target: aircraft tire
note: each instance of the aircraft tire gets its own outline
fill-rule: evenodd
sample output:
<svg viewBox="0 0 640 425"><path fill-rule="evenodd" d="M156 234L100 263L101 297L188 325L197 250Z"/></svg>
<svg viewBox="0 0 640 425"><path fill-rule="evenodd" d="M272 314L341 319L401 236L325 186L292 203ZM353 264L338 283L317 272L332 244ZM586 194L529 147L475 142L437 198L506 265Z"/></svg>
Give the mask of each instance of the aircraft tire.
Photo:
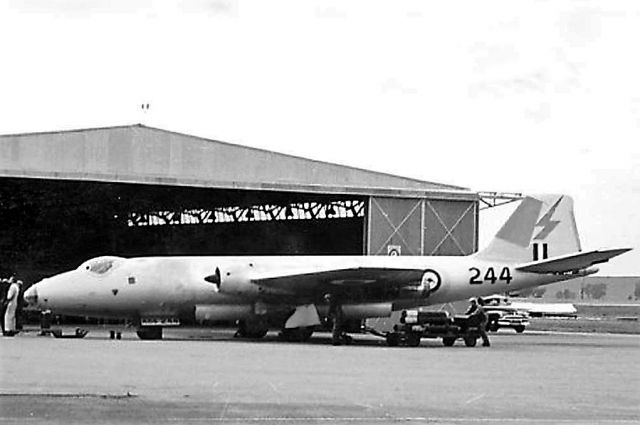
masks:
<svg viewBox="0 0 640 425"><path fill-rule="evenodd" d="M476 346L477 338L474 336L468 336L464 338L464 342L467 347L472 347Z"/></svg>
<svg viewBox="0 0 640 425"><path fill-rule="evenodd" d="M407 345L411 347L417 347L420 345L421 339L419 335L411 334L410 334L407 339Z"/></svg>
<svg viewBox="0 0 640 425"><path fill-rule="evenodd" d="M162 334L162 326L150 326L148 327L142 327L138 329L136 333L140 340L161 340L163 335Z"/></svg>
<svg viewBox="0 0 640 425"><path fill-rule="evenodd" d="M456 340L456 338L454 337L443 337L442 341L444 346L450 347L453 346Z"/></svg>
<svg viewBox="0 0 640 425"><path fill-rule="evenodd" d="M299 337L299 341L302 342L308 342L311 337L314 331L315 330L311 327L306 327L302 328L299 328L299 333L300 333Z"/></svg>
<svg viewBox="0 0 640 425"><path fill-rule="evenodd" d="M313 334L313 327L301 327L299 328L287 329L283 329L280 335L283 340L290 342L307 342Z"/></svg>
<svg viewBox="0 0 640 425"><path fill-rule="evenodd" d="M399 337L397 334L393 333L389 333L388 335L387 333L386 339L387 345L391 347L394 347L399 345Z"/></svg>
<svg viewBox="0 0 640 425"><path fill-rule="evenodd" d="M236 333L236 337L252 339L260 339L264 337L268 332L268 328L260 326L252 326L243 321L239 322L239 327Z"/></svg>
<svg viewBox="0 0 640 425"><path fill-rule="evenodd" d="M523 333L525 329L525 327L523 326L518 326L514 327L514 328L517 333Z"/></svg>
<svg viewBox="0 0 640 425"><path fill-rule="evenodd" d="M238 330L236 334L237 334L238 337L250 339L260 339L264 337L268 333L268 329L261 329L257 330Z"/></svg>

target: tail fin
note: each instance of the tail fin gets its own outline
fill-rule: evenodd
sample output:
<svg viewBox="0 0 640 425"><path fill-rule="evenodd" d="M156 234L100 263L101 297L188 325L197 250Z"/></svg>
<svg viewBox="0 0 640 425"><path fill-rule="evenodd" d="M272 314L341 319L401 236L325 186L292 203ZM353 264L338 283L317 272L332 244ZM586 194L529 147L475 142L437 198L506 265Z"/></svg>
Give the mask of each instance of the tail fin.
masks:
<svg viewBox="0 0 640 425"><path fill-rule="evenodd" d="M534 197L526 197L520 204L487 247L477 254L480 258L487 259L520 262L530 262L581 251L580 243L573 210L573 200L567 195L541 195Z"/></svg>

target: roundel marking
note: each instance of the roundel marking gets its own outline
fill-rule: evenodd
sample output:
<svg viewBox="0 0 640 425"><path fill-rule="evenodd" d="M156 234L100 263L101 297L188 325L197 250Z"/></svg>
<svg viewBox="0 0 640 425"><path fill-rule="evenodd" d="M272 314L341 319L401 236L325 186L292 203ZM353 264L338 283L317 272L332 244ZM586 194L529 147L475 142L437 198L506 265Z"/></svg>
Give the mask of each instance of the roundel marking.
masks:
<svg viewBox="0 0 640 425"><path fill-rule="evenodd" d="M436 291L441 285L441 278L439 274L434 270L430 269L426 269L423 274L421 282L421 286L428 289L429 293Z"/></svg>

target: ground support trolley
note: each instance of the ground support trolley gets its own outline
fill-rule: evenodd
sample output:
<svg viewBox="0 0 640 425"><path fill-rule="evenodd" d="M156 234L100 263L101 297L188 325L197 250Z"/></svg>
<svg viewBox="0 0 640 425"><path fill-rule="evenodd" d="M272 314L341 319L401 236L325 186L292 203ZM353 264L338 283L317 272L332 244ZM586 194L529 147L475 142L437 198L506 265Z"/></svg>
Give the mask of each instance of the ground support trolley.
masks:
<svg viewBox="0 0 640 425"><path fill-rule="evenodd" d="M368 330L373 334L384 337L389 346L418 346L423 338L441 338L444 346L453 346L457 339L462 339L467 347L474 347L480 335L480 324L476 316L457 315L452 317L447 311L429 311L407 310L402 312L400 323L395 325L393 331L384 333Z"/></svg>

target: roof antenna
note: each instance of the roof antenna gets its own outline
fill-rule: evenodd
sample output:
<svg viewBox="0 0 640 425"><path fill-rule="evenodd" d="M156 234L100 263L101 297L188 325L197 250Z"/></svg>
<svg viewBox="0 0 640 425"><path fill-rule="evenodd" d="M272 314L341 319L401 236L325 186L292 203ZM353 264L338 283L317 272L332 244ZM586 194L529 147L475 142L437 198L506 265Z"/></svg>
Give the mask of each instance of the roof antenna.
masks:
<svg viewBox="0 0 640 425"><path fill-rule="evenodd" d="M142 110L141 120L141 124L146 125L146 118L150 108L150 104L148 103L142 103L140 106L141 112Z"/></svg>

